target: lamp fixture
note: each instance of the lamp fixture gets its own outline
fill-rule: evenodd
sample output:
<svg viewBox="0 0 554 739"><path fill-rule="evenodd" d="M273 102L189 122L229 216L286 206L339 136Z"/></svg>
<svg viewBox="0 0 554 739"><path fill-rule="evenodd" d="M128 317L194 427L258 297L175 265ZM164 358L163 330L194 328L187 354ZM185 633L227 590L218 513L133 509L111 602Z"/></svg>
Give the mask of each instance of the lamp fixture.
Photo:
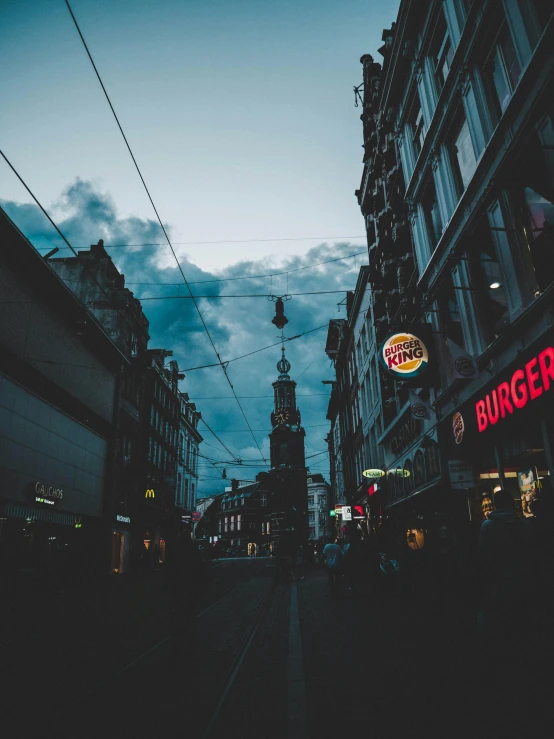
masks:
<svg viewBox="0 0 554 739"><path fill-rule="evenodd" d="M492 282L489 286L490 289L497 289L501 287L501 283L500 283L496 281L494 282Z"/></svg>

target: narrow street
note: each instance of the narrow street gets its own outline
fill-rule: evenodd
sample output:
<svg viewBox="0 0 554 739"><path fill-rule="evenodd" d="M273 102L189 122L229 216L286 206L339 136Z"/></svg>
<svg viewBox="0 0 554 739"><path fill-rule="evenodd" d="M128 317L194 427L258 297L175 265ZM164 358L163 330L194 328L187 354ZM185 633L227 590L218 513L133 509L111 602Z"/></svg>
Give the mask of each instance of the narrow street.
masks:
<svg viewBox="0 0 554 739"><path fill-rule="evenodd" d="M184 657L176 674L170 670L171 643L167 638L167 606L158 573L141 583L112 583L105 591L50 599L41 610L49 615L39 623L25 625L26 637L2 644L3 724L6 736L30 739L83 737L236 737L241 739L333 737L340 733L379 732L379 736L399 736L408 731L432 737L444 736L446 725L473 736L516 736L516 728L527 736L541 737L539 702L552 687L552 680L534 664L535 695L526 697L527 712L521 714L518 699L522 686L486 680L503 680L502 674L485 672L476 627L476 614L460 600L452 599L443 610L421 599L366 588L359 594L344 589L337 599L330 594L325 570L315 566L302 581L275 584L272 558L226 560L213 565L213 577L199 604L196 633L197 661ZM12 604L11 618L24 617L25 602Z"/></svg>

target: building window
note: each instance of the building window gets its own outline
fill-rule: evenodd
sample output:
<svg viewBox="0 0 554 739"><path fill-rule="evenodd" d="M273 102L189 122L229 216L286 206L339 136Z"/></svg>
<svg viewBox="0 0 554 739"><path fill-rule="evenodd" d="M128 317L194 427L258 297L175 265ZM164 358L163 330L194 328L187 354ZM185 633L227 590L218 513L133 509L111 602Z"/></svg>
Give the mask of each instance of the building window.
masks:
<svg viewBox="0 0 554 739"><path fill-rule="evenodd" d="M518 0L520 10L524 23L531 48L535 48L554 10L552 3L547 0Z"/></svg>
<svg viewBox="0 0 554 739"><path fill-rule="evenodd" d="M473 248L469 253L470 272L477 309L478 317L486 344L492 342L499 334L502 328L509 320L505 282L488 222L483 218L472 235ZM496 233L497 238L507 239L505 233Z"/></svg>
<svg viewBox="0 0 554 739"><path fill-rule="evenodd" d="M457 123L452 132L448 142L448 148L451 164L456 186L458 198L461 196L467 187L475 171L477 164L469 127L467 120L462 116Z"/></svg>
<svg viewBox="0 0 554 739"><path fill-rule="evenodd" d="M519 79L521 72L521 68L509 29L504 20L501 30L485 63L483 70L483 77L487 86L492 105L498 120L505 110Z"/></svg>
<svg viewBox="0 0 554 739"><path fill-rule="evenodd" d="M260 503L262 507L268 506L267 505L267 496L266 494L262 494L260 498Z"/></svg>
<svg viewBox="0 0 554 739"><path fill-rule="evenodd" d="M315 512L313 511L309 511L308 515L308 519L309 523L314 523L315 519Z"/></svg>
<svg viewBox="0 0 554 739"><path fill-rule="evenodd" d="M443 13L441 10L439 17L432 44L432 54L436 87L437 93L440 93L445 83L451 64L454 52L447 29Z"/></svg>
<svg viewBox="0 0 554 739"><path fill-rule="evenodd" d="M442 234L443 225L434 183L431 179L425 189L422 201L422 206L424 215L426 231L431 250L434 250Z"/></svg>
<svg viewBox="0 0 554 739"><path fill-rule="evenodd" d="M313 506L314 504L314 495L309 495L308 498L308 504L309 506Z"/></svg>
<svg viewBox="0 0 554 739"><path fill-rule="evenodd" d="M462 327L462 322L460 316L460 309L458 303L458 299L451 274L445 281L445 286L439 298L439 313L441 328L446 335L450 339L460 346L465 349L464 333Z"/></svg>
<svg viewBox="0 0 554 739"><path fill-rule="evenodd" d="M411 135L411 143L413 155L414 168L423 146L425 135L423 116L419 100L415 100L413 104L409 120L409 123Z"/></svg>
<svg viewBox="0 0 554 739"><path fill-rule="evenodd" d="M542 293L554 280L554 125L548 116L533 130L528 142L514 164L513 177L515 185L513 194L520 227L523 233L526 250L529 256L533 275L533 289L535 293Z"/></svg>

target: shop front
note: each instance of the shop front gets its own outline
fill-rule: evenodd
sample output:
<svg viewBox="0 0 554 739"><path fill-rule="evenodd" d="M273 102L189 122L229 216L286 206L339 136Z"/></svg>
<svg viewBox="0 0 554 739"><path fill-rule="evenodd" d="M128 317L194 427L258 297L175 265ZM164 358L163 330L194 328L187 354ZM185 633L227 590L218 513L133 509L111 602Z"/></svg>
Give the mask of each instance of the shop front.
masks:
<svg viewBox="0 0 554 739"><path fill-rule="evenodd" d="M495 509L495 495L501 488L509 492L519 515L525 518L533 518L533 501L550 490L553 471L551 444L553 427L551 421L554 410L554 343L551 336L546 336L521 353L517 359L494 377L468 400L443 419L441 433L450 471L450 484L454 495L463 496L468 519L477 526Z"/></svg>
<svg viewBox="0 0 554 739"><path fill-rule="evenodd" d="M112 532L112 543L111 572L115 574L123 574L129 571L129 559L131 544L131 535L130 531L131 525L131 517L125 513L117 513Z"/></svg>

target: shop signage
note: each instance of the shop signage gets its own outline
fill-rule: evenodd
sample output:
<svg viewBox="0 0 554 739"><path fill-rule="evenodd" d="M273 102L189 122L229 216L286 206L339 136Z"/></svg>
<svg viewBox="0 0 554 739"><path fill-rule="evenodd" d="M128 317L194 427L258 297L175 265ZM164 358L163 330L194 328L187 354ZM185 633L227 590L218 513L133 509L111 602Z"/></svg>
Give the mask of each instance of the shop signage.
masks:
<svg viewBox="0 0 554 739"><path fill-rule="evenodd" d="M130 524L132 522L131 521L130 517L117 514L116 517L116 519L118 522Z"/></svg>
<svg viewBox="0 0 554 739"><path fill-rule="evenodd" d="M451 489L464 489L473 488L475 484L472 465L462 460L448 460L448 469Z"/></svg>
<svg viewBox="0 0 554 739"><path fill-rule="evenodd" d="M145 493L145 498L155 498L155 491L152 489L147 489Z"/></svg>
<svg viewBox="0 0 554 739"><path fill-rule="evenodd" d="M45 484L38 481L35 484L34 488L36 495L42 498L46 498L54 500L62 500L63 496L63 490L54 486Z"/></svg>
<svg viewBox="0 0 554 739"><path fill-rule="evenodd" d="M456 412L453 416L452 425L452 429L455 442L458 445L462 443L465 429L465 426L462 414L460 412Z"/></svg>
<svg viewBox="0 0 554 739"><path fill-rule="evenodd" d="M380 350L380 359L385 370L397 379L409 379L419 376L425 372L429 362L428 349L422 339L414 334L406 332L404 333L396 333L388 337L384 342Z"/></svg>
<svg viewBox="0 0 554 739"><path fill-rule="evenodd" d="M331 517L335 517L336 515L336 514L335 510L331 510L330 509L329 514Z"/></svg>
<svg viewBox="0 0 554 739"><path fill-rule="evenodd" d="M363 519L365 516L364 510L363 506L359 505L355 505L354 507L353 505L353 518L356 519Z"/></svg>
<svg viewBox="0 0 554 739"><path fill-rule="evenodd" d="M199 512L192 512L191 517L192 521L199 521L201 518L201 513Z"/></svg>
<svg viewBox="0 0 554 739"><path fill-rule="evenodd" d="M342 506L342 517L343 521L347 521L352 520L352 511L351 506Z"/></svg>
<svg viewBox="0 0 554 739"><path fill-rule="evenodd" d="M420 433L420 421L410 417L410 420L402 426L397 434L393 437L391 439L390 445L392 453L399 454L414 440L415 440Z"/></svg>
<svg viewBox="0 0 554 739"><path fill-rule="evenodd" d="M40 497L41 496L35 496L35 501L36 503L54 506L56 501L52 499Z"/></svg>
<svg viewBox="0 0 554 739"><path fill-rule="evenodd" d="M378 469L369 469L362 472L362 475L368 478L373 479L377 479L384 476L385 474L384 470Z"/></svg>
<svg viewBox="0 0 554 739"><path fill-rule="evenodd" d="M503 381L483 398L478 400L475 404L477 423L479 433L484 432L490 425L494 425L523 408L531 401L549 391L554 378L554 347L547 347L523 366L514 371L509 381Z"/></svg>

